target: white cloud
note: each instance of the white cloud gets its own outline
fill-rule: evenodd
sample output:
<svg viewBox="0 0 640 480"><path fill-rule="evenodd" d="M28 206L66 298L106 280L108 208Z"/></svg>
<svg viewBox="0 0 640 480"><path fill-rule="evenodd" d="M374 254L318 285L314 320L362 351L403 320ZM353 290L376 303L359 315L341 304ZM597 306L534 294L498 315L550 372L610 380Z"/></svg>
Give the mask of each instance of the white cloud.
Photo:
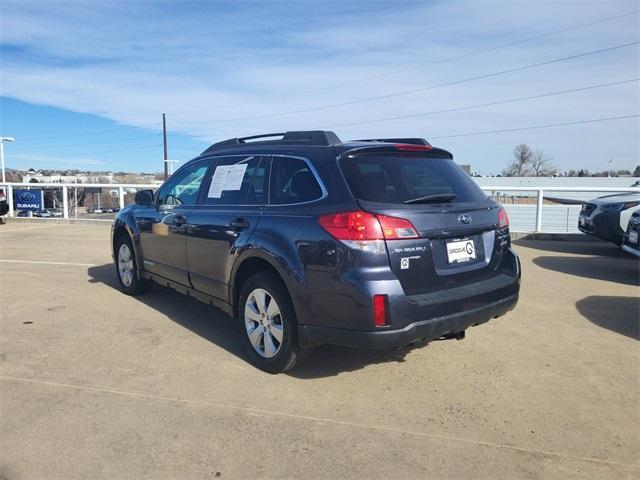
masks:
<svg viewBox="0 0 640 480"><path fill-rule="evenodd" d="M635 47L489 79L343 107L296 114L236 121L231 119L316 107L436 84L638 40L637 15L482 54L329 89L323 87L419 65L634 10L635 2L612 1L604 2L420 2L404 5L397 2L297 2L178 3L168 2L33 2L5 0L0 28L3 48L2 94L30 102L101 115L127 125L148 126L157 123L160 112L167 112L171 129L200 138L216 139L259 132L297 129L420 112L638 77L638 51ZM638 113L638 84L416 119L340 128L338 133L345 138L388 135L429 136ZM473 163L479 151L485 159L526 139L553 153L557 162L569 168L599 165L600 158L614 152L630 162L638 162L637 122L623 122L525 133L446 140L460 162ZM488 160L504 165L504 153L500 160Z"/></svg>

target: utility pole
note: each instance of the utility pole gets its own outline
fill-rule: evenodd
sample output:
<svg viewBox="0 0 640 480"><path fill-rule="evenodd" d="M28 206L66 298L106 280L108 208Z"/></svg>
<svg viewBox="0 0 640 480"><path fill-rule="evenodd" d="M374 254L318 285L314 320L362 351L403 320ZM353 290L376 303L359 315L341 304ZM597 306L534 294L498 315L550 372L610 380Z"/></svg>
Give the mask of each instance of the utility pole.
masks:
<svg viewBox="0 0 640 480"><path fill-rule="evenodd" d="M612 177L611 176L611 165L613 161L613 159L612 157L609 161L608 159L608 178Z"/></svg>
<svg viewBox="0 0 640 480"><path fill-rule="evenodd" d="M168 147L167 143L166 120L166 116L164 112L162 115L163 134L164 160L163 164L164 166L164 179L166 180L168 177Z"/></svg>

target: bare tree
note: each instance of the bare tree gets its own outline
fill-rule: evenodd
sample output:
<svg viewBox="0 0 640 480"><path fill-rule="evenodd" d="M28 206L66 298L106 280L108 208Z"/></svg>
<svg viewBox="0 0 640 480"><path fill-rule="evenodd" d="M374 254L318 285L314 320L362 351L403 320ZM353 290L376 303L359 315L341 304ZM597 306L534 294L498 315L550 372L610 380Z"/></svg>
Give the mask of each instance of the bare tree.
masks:
<svg viewBox="0 0 640 480"><path fill-rule="evenodd" d="M532 161L534 153L527 144L521 144L516 146L513 153L514 159L510 165L502 172L503 176L512 177L516 177L527 176L529 173L530 165Z"/></svg>
<svg viewBox="0 0 640 480"><path fill-rule="evenodd" d="M547 176L553 175L558 169L551 163L552 158L542 149L537 149L539 150L534 151L530 160L530 171L531 175L536 177Z"/></svg>

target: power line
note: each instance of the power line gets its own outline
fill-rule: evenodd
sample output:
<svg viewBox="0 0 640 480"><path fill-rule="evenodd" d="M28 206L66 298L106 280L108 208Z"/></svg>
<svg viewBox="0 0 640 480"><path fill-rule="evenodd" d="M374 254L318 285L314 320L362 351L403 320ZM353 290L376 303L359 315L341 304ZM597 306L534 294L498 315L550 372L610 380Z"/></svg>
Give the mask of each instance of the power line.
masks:
<svg viewBox="0 0 640 480"><path fill-rule="evenodd" d="M507 129L486 131L436 136L430 137L430 139L438 139L462 137L473 136L502 133L548 128L554 127L593 123L600 122L627 119L640 117L640 114L635 114L633 115L629 115L586 120L551 124L522 127Z"/></svg>
<svg viewBox="0 0 640 480"><path fill-rule="evenodd" d="M116 131L120 131L124 128L130 128L146 130L150 130L162 123L157 122L156 123L143 126L132 126L122 125L118 128L112 128L101 130L91 130L78 133L58 135L52 135L31 137L27 136L25 137L21 136L20 139L24 140L33 141L47 140L59 138L67 138L92 135L103 133L107 133ZM47 132L66 131L70 128L76 128L74 127L64 127L66 128L52 130L47 128Z"/></svg>
<svg viewBox="0 0 640 480"><path fill-rule="evenodd" d="M260 119L322 110L362 103L404 95L460 84L472 81L494 77L538 67L598 54L616 50L636 45L640 42L636 41L614 46L550 60L499 71L458 80L414 89L406 90L355 100L297 110L293 110L275 113L204 122L208 124L215 123Z"/></svg>
<svg viewBox="0 0 640 480"><path fill-rule="evenodd" d="M160 147L163 145L161 144L156 144L152 145L147 145L141 146L131 147L120 149L114 149L99 151L94 151L88 152L91 154L101 154L108 153L121 152L135 150L145 149L149 149L153 148Z"/></svg>
<svg viewBox="0 0 640 480"><path fill-rule="evenodd" d="M242 104L241 107L247 106L262 102L266 100L277 100L315 93L351 84L363 82L420 69L469 57L541 39L595 25L615 20L637 14L639 10L635 10L626 13L564 28L547 33L534 36L515 41L497 45L492 47L472 51L459 55L438 60L425 64L404 68L351 80L336 83L313 89L301 91L291 94L258 99L248 103ZM209 122L196 122L195 124ZM234 104L234 108L239 107Z"/></svg>
<svg viewBox="0 0 640 480"><path fill-rule="evenodd" d="M572 89L563 90L528 96L508 99L491 102L451 108L433 111L380 118L368 120L320 126L315 128L319 129L367 124L426 116L437 114L466 110L484 107L504 104L552 96L583 91L600 88L625 84L639 81L640 77L632 79L595 85Z"/></svg>
<svg viewBox="0 0 640 480"><path fill-rule="evenodd" d="M53 144L52 147L65 149L70 148L82 147L96 145L114 143L120 143L127 142L133 140L137 140L145 138L156 137L160 136L159 132L154 134L149 134L132 137L125 138L121 139L117 138L112 139L86 143L76 144L66 144L61 145Z"/></svg>
<svg viewBox="0 0 640 480"><path fill-rule="evenodd" d="M21 140L26 141L33 142L31 141L51 140L61 138L70 138L87 136L113 132L120 131L125 128L131 128L139 130L150 130L150 127L133 127L122 126L118 128L112 128L103 130L89 131L85 131L81 133L78 133L66 135L55 135L39 137L29 137L31 136L20 137Z"/></svg>

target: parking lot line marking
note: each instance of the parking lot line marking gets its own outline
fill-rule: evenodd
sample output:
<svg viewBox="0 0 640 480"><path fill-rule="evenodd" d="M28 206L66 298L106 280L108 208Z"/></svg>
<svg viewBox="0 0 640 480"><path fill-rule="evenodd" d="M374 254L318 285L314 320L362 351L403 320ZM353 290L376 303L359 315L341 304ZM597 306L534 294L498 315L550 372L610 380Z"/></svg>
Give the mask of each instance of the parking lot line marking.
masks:
<svg viewBox="0 0 640 480"><path fill-rule="evenodd" d="M421 437L469 444L487 447L505 449L530 454L536 454L615 466L640 468L640 464L632 464L570 454L529 448L444 435L402 429L398 428L376 425L312 416L295 414L249 407L237 406L213 402L186 399L150 394L123 391L112 389L70 384L48 381L0 375L0 380L35 384L80 390L152 400L158 400L232 410L245 412L250 415L254 415L290 418L296 420L304 420L313 422L346 426L392 433L411 435Z"/></svg>
<svg viewBox="0 0 640 480"><path fill-rule="evenodd" d="M33 230L31 229L45 228L54 226L57 224L51 224L49 225L41 225L23 228L9 228L8 230L4 231L0 231L0 234L10 233L16 231Z"/></svg>
<svg viewBox="0 0 640 480"><path fill-rule="evenodd" d="M52 265L60 265L79 266L83 266L88 267L95 266L95 264L84 263L64 262L39 261L24 260L0 259L0 262L5 263L37 264Z"/></svg>

